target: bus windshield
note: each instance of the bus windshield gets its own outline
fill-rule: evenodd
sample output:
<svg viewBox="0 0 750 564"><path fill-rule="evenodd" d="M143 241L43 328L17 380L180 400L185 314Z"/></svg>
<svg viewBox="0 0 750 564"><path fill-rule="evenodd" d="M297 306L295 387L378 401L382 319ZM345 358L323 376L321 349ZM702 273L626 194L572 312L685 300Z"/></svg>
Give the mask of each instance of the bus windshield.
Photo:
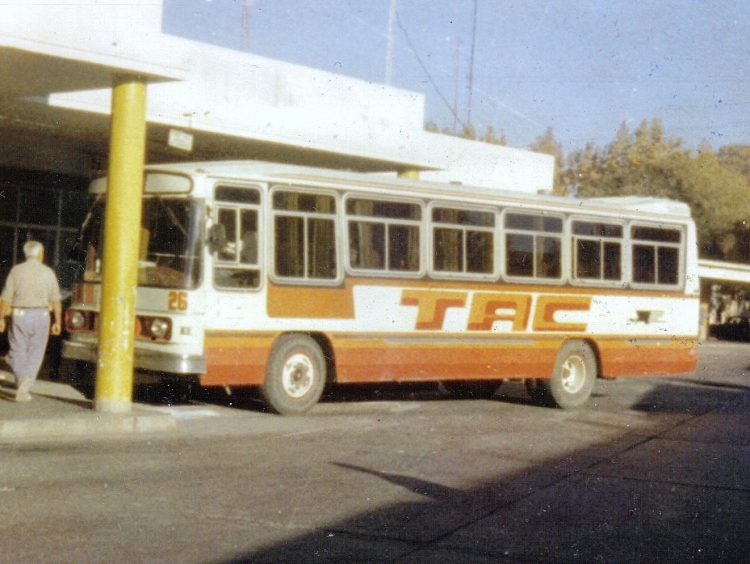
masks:
<svg viewBox="0 0 750 564"><path fill-rule="evenodd" d="M183 198L164 198L156 196L144 198L143 202L138 261L138 286L178 289L193 289L199 285L201 276L201 247L202 238L201 207L197 201ZM80 246L84 281L101 281L105 200L99 195L94 200L82 225Z"/></svg>

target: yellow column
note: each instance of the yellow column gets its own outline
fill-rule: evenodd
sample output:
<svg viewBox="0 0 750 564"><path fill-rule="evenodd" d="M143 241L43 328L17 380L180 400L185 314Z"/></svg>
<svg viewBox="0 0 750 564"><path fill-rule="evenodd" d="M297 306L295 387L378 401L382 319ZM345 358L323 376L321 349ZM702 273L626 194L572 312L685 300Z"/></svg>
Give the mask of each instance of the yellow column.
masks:
<svg viewBox="0 0 750 564"><path fill-rule="evenodd" d="M132 403L134 331L137 276L146 131L146 84L142 79L131 76L117 76L113 86L111 132L102 272L100 338L94 406L97 411L113 413L129 412Z"/></svg>

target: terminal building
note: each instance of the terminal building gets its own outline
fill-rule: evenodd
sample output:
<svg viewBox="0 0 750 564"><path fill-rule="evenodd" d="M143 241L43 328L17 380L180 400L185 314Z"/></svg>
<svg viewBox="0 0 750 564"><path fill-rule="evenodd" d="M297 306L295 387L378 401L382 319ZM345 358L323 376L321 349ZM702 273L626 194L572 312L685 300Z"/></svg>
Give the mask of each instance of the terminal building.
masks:
<svg viewBox="0 0 750 564"><path fill-rule="evenodd" d="M42 241L48 250L46 261L56 269L66 290L75 276L75 265L66 261L86 213L86 189L91 180L107 173L108 163L112 83L121 74L143 77L148 83L146 163L238 159L253 159L377 173L405 174L431 180L533 192L552 190L554 157L425 131L425 95L172 36L162 32L162 0L144 0L136 5L115 0L94 0L86 3L0 2L0 146L0 270L0 281L21 257L21 243L30 238Z"/></svg>

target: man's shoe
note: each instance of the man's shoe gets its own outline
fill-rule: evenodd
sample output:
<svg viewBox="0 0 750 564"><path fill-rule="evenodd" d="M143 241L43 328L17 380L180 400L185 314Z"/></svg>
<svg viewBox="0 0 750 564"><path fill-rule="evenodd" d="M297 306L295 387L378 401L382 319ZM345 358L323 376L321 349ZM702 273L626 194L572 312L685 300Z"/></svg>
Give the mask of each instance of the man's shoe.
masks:
<svg viewBox="0 0 750 564"><path fill-rule="evenodd" d="M29 392L33 384L33 379L29 378L22 380L18 387L15 398L15 402L29 402L32 398Z"/></svg>

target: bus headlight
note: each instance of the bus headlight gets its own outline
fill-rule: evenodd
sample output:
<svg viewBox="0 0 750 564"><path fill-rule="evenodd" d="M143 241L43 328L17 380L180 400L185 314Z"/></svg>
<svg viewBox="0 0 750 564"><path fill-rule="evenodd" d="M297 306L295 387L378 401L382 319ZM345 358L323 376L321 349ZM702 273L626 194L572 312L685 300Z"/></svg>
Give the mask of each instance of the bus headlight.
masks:
<svg viewBox="0 0 750 564"><path fill-rule="evenodd" d="M169 333L170 325L168 321L162 318L154 318L151 322L149 329L152 338L159 339L165 339Z"/></svg>
<svg viewBox="0 0 750 564"><path fill-rule="evenodd" d="M86 317L84 313L80 311L76 310L72 310L68 312L68 325L70 329L75 330L80 330L86 327Z"/></svg>

